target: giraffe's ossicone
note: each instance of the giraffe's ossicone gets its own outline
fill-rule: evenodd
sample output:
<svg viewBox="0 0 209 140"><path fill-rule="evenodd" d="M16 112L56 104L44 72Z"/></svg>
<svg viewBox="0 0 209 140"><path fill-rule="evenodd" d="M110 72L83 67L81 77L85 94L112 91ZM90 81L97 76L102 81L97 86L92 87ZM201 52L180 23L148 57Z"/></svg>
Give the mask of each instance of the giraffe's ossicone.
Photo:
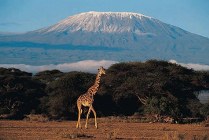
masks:
<svg viewBox="0 0 209 140"><path fill-rule="evenodd" d="M78 115L78 119L77 123L76 128L81 128L80 119L82 111L82 106L89 107L88 113L87 114L85 128L87 128L88 119L91 111L93 112L95 119L95 127L98 128L96 117L96 112L93 107L92 105L94 101L94 96L98 90L100 82L101 76L101 75L105 74L105 69L102 67L101 66L98 70L98 71L94 85L93 85L88 89L86 93L81 95L77 100Z"/></svg>

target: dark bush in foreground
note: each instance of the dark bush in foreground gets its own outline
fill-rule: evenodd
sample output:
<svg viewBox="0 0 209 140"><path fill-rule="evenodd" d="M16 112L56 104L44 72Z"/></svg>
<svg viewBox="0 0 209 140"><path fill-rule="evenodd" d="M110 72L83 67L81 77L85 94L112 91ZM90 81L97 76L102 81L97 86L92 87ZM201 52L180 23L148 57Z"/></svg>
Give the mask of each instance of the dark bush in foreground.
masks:
<svg viewBox="0 0 209 140"><path fill-rule="evenodd" d="M159 61L151 60L144 63L137 62L121 63L113 65L107 70L107 74L104 79L104 83L101 88L99 94L111 96L113 101L115 104L115 113L124 115L125 114L129 115L135 112L154 114L167 115L178 117L189 116L200 116L199 110L197 108L201 106L200 102L198 101L197 97L194 93L203 89L208 89L209 87L208 74L203 72L198 72L182 67L178 65L169 63L164 61ZM129 102L130 98L132 98L131 101L133 102Z"/></svg>
<svg viewBox="0 0 209 140"><path fill-rule="evenodd" d="M40 82L31 78L32 74L20 71L21 70L13 69L7 69L1 68L0 71L0 115L3 114L8 114L3 116L5 116L5 118L10 118L19 119L23 118L25 114L29 114L29 113L38 111L38 107L40 103L39 99L44 96L44 89L45 85Z"/></svg>
<svg viewBox="0 0 209 140"><path fill-rule="evenodd" d="M79 72L71 72L64 75L63 76L47 85L46 90L47 96L43 97L41 101L42 101L41 106L43 110L41 111L46 113L53 118L64 118L62 119L68 118L73 119L77 117L76 111L77 113L76 101L79 95L85 93L90 85L93 84L95 76L94 74L83 73Z"/></svg>

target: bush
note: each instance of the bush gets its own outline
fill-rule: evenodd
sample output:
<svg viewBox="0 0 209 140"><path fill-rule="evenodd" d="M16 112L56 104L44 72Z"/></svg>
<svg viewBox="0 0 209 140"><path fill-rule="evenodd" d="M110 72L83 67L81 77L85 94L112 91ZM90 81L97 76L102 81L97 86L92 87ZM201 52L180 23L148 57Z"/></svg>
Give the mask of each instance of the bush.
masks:
<svg viewBox="0 0 209 140"><path fill-rule="evenodd" d="M77 116L76 112L77 112L76 102L79 95L84 94L93 82L95 78L95 75L93 74L78 72L71 72L64 75L58 79L48 84L46 88L46 92L48 96L43 98L41 103L42 111L43 112L56 119L61 118L75 119Z"/></svg>
<svg viewBox="0 0 209 140"><path fill-rule="evenodd" d="M207 88L208 78L208 73L196 72L190 69L185 68L178 65L169 63L165 61L150 60L144 63L138 62L118 63L113 65L107 70L107 74L104 79L104 83L103 83L99 94L104 95L106 94L112 97L113 104L115 105L115 113L118 114L129 115L144 107L144 112L149 113L155 112L163 115L171 115L176 117L189 116L199 116L198 112L191 106L190 101L197 101L195 105L198 105L197 97L194 92ZM124 104L127 102L130 106ZM124 113L122 110L124 107Z"/></svg>
<svg viewBox="0 0 209 140"><path fill-rule="evenodd" d="M207 103L202 105L202 107L200 109L200 114L205 118L209 117L209 102Z"/></svg>
<svg viewBox="0 0 209 140"><path fill-rule="evenodd" d="M44 96L44 85L38 81L37 80L33 80L30 73L23 72L19 70L13 69L1 69L1 74L3 70L3 74L0 78L0 84L1 82L0 88L0 115L7 114L8 114L9 118L14 119L20 119L24 117L24 114L28 114L33 110L34 110L38 111L39 99Z"/></svg>
<svg viewBox="0 0 209 140"><path fill-rule="evenodd" d="M177 117L180 113L180 112L177 101L173 99L166 97L168 98L164 97L153 97L149 99L148 99L147 103L144 109L144 112L147 114L158 114L164 116L170 116Z"/></svg>

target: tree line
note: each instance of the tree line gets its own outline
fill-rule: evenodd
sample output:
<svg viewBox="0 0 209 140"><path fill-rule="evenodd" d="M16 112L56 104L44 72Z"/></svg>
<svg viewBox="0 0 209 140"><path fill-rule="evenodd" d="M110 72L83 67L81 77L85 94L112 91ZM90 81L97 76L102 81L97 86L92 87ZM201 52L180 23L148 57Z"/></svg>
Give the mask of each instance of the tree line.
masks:
<svg viewBox="0 0 209 140"><path fill-rule="evenodd" d="M209 102L205 104L201 104L197 97L198 92L204 90L209 90L209 73L207 72L195 71L191 69L188 69L176 64L172 64L165 61L150 60L145 62L125 62L114 64L106 70L106 75L101 80L101 85L98 92L95 96L94 107L97 112L98 116L104 116L121 115L125 116L132 115L136 112L143 115L148 114L153 114L166 115L174 117L205 117L209 115ZM32 75L32 73L25 72L14 68L0 68L0 116L4 116L1 118L14 119L21 119L28 114L45 114L52 119L68 119L72 120L77 118L77 112L76 101L79 96L87 91L88 89L94 82L96 74L81 72L72 72L64 73L58 70L44 71Z"/></svg>

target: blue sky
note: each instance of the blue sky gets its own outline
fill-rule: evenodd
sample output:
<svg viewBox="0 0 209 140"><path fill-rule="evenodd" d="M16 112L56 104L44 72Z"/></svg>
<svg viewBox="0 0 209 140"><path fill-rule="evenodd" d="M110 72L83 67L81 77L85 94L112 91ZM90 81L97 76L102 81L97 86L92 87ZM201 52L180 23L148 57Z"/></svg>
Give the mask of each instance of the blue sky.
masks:
<svg viewBox="0 0 209 140"><path fill-rule="evenodd" d="M139 13L156 18L162 21L179 27L186 30L209 38L209 0L0 0L0 31L7 32L24 32L33 30L52 25L65 18L71 15L83 12L94 11L102 11L133 12Z"/></svg>

